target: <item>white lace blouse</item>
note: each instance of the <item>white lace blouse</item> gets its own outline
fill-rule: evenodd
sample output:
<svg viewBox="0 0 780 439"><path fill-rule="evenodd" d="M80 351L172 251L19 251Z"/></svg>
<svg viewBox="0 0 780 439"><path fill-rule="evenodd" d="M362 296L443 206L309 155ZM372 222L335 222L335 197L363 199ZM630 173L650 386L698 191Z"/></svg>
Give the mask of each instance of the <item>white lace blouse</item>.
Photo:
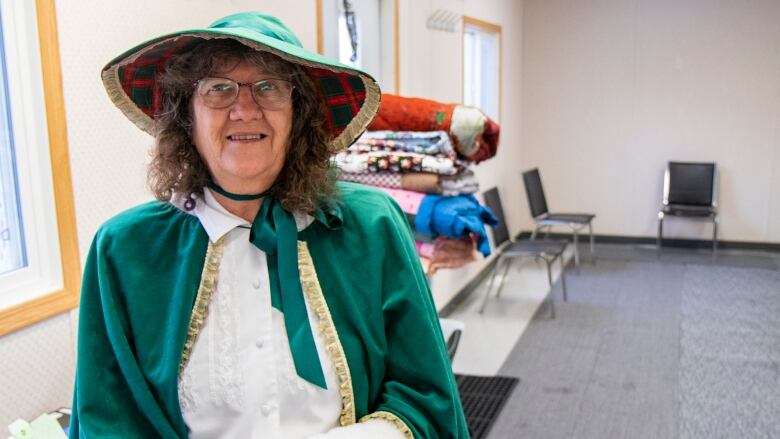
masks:
<svg viewBox="0 0 780 439"><path fill-rule="evenodd" d="M191 213L197 216L213 243L225 235L224 255L220 264L217 286L213 294L207 317L179 380L179 396L182 412L191 438L320 438L404 437L389 422L377 419L346 427L338 427L342 405L334 365L325 347L314 316L306 303L317 349L328 389L322 389L300 378L296 373L284 325L283 314L271 306L269 281L265 254L249 242L250 223L224 210L208 190L204 188L204 197ZM296 216L297 228L301 230L313 222L310 216Z"/></svg>

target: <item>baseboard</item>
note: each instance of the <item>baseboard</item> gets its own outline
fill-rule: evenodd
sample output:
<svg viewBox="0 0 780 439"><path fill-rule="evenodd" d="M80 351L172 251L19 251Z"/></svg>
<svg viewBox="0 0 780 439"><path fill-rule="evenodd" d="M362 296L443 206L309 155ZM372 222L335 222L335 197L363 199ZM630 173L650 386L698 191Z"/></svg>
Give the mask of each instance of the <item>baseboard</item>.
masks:
<svg viewBox="0 0 780 439"><path fill-rule="evenodd" d="M780 243L741 241L728 241L718 240L718 249L755 250L780 252ZM656 245L656 237L605 235L596 234L594 237L596 243L619 244L629 244L652 245ZM692 239L664 238L662 243L664 247L699 249L712 249L712 240ZM548 237L556 239L571 239L572 234L560 233L550 233ZM522 231L517 235L516 239L523 239L530 238L532 232L528 231ZM588 244L588 234L580 234L580 244Z"/></svg>
<svg viewBox="0 0 780 439"><path fill-rule="evenodd" d="M453 297L438 313L440 317L448 317L479 285L492 271L498 259L494 257L472 280L457 293ZM754 250L780 252L780 243L776 243L741 241L718 241L718 249L729 250ZM625 236L613 235L603 235L595 234L594 238L597 244L601 243L610 244L621 244L656 245L656 237ZM712 249L712 242L708 240L664 238L662 246L673 248L704 249ZM556 239L571 239L571 234L559 233L550 233L548 237ZM515 239L526 239L531 237L531 231L521 231ZM588 235L581 235L580 244L588 245Z"/></svg>
<svg viewBox="0 0 780 439"><path fill-rule="evenodd" d="M438 313L440 317L448 317L478 286L488 275L490 275L497 262L498 257L494 257L491 261L476 274L472 280L465 285L460 291L453 296L450 300Z"/></svg>

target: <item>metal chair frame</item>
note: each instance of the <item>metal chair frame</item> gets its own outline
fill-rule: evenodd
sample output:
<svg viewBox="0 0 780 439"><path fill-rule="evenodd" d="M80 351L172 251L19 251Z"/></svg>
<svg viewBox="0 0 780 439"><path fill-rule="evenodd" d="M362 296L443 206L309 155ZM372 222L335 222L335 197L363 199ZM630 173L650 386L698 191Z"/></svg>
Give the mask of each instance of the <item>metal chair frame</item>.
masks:
<svg viewBox="0 0 780 439"><path fill-rule="evenodd" d="M548 297L551 318L555 318L555 310L553 296L552 265L559 259L561 267L561 281L564 301L567 301L567 290L565 280L565 265L563 256L568 243L564 241L552 241L512 240L506 230L502 235L507 237L505 243L498 243L497 257L489 283L486 289L479 313L483 313L495 283L498 272L504 270L496 291L496 298L500 297L509 268L511 260L518 257L533 257L537 260L541 259L545 262L547 270L547 277L550 290ZM493 188L485 193L486 204L499 218L500 223L495 228L505 227L503 210L497 188ZM496 205L492 206L487 194L495 190Z"/></svg>
<svg viewBox="0 0 780 439"><path fill-rule="evenodd" d="M440 324L450 360L453 361L462 335L465 329L465 323L459 320L444 318L440 318Z"/></svg>
<svg viewBox="0 0 780 439"><path fill-rule="evenodd" d="M554 226L567 226L571 229L573 244L573 250L575 266L579 267L580 261L578 248L580 231L587 226L589 237L589 248L591 261L594 261L595 247L595 242L593 233L592 222L590 221L586 224L547 219L548 214L545 214L535 218L534 217L535 227L530 239L534 240L540 231L545 233L545 239L549 238L549 230Z"/></svg>
<svg viewBox="0 0 780 439"><path fill-rule="evenodd" d="M550 229L554 226L566 226L571 230L573 243L573 249L575 265L579 269L580 262L579 247L578 249L580 231L587 226L589 235L590 253L591 262L595 261L595 241L593 233L592 221L595 216L594 214L558 214L549 212L538 168L534 168L523 173L523 179L532 216L535 223L535 227L530 237L533 241L541 230L545 232L545 237L548 237ZM534 208L532 199L533 195L537 195L541 200L544 205L541 212L534 212ZM588 220L576 221L572 221L564 218L569 215L574 216L588 216ZM534 178L538 184L538 188L529 188L527 178ZM537 194L532 194L531 190L539 189Z"/></svg>
<svg viewBox="0 0 780 439"><path fill-rule="evenodd" d="M503 252L499 254L498 259L494 268L482 303L480 307L479 314L483 313L494 285L496 276L499 271L503 269L503 273L494 297L499 298L509 269L511 260L517 257L532 257L543 260L546 264L548 285L550 290L547 300L550 308L550 317L555 319L555 309L553 297L552 264L557 260L560 260L561 270L561 279L563 298L564 302L568 300L565 278L565 266L563 256L567 243L563 242L563 250L557 253L550 253L542 252L538 254L512 254ZM509 247L513 243L522 241L512 241L504 247Z"/></svg>
<svg viewBox="0 0 780 439"><path fill-rule="evenodd" d="M662 205L658 212L658 233L656 243L656 247L659 255L662 247L663 233L663 223L666 217L677 217L695 221L712 222L713 226L712 251L713 258L717 253L717 237L719 222L719 217L717 207L717 165L714 163L707 163L669 162L664 173L663 194ZM687 164L694 165L712 165L712 173L711 206L700 206L709 209L697 215L677 215L664 212L676 204L670 202L669 197L671 189L671 173L670 168L672 164L683 165ZM687 206L683 204L679 206Z"/></svg>

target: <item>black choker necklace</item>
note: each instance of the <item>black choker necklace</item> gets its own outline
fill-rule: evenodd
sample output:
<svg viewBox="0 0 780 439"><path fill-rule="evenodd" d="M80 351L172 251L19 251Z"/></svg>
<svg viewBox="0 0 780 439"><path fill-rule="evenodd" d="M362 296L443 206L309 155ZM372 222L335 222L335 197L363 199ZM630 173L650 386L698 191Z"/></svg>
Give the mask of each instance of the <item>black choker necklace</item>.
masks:
<svg viewBox="0 0 780 439"><path fill-rule="evenodd" d="M222 188L212 181L209 181L207 185L209 188L223 196L232 200L239 201L245 201L261 199L270 193L270 189L264 192L257 194L235 194L227 191Z"/></svg>

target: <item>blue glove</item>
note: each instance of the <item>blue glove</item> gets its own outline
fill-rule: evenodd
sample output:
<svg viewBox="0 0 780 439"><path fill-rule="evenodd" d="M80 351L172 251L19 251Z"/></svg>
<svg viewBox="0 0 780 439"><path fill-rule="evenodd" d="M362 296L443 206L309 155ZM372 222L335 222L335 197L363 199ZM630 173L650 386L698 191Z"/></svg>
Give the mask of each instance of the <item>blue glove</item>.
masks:
<svg viewBox="0 0 780 439"><path fill-rule="evenodd" d="M468 236L473 233L477 236L477 248L485 257L491 254L489 243L484 225L497 225L498 221L493 213L487 208L479 204L475 197L470 194L449 197L434 195L427 195L422 201L415 220L415 228L418 233L435 238L441 235L453 238L460 238Z"/></svg>

